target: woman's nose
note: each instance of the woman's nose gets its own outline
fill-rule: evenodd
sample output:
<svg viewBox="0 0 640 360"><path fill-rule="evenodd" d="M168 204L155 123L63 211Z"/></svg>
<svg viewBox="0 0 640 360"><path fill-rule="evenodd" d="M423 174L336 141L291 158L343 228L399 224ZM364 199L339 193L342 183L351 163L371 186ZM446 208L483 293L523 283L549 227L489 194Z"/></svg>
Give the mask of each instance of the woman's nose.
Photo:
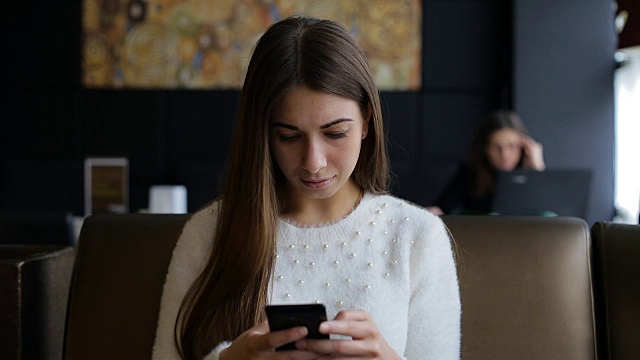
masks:
<svg viewBox="0 0 640 360"><path fill-rule="evenodd" d="M303 156L303 168L309 172L314 174L318 172L327 165L326 157L322 148L322 146L311 141L310 140L306 147L305 152Z"/></svg>

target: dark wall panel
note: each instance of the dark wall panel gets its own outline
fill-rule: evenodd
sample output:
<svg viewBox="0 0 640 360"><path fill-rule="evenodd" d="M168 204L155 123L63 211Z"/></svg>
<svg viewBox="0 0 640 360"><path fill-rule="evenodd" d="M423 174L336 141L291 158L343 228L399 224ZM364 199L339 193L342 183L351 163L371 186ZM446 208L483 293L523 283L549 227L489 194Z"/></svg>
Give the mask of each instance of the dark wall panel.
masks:
<svg viewBox="0 0 640 360"><path fill-rule="evenodd" d="M233 123L239 99L239 91L177 91L167 93L166 111L168 120L167 145L167 175L164 180L168 183L185 185L187 189L187 205L189 211L194 211L203 206L219 194L220 179L228 153L232 135Z"/></svg>
<svg viewBox="0 0 640 360"><path fill-rule="evenodd" d="M514 11L515 34L514 59L514 91L515 107L527 124L532 135L544 145L547 167L590 167L594 173L587 221L591 223L601 219L610 219L613 215L614 104L613 99L613 82L615 38L613 23L613 14L610 2L590 0L575 6L572 2L547 0L532 1L516 0Z"/></svg>
<svg viewBox="0 0 640 360"><path fill-rule="evenodd" d="M239 91L177 91L167 92L166 111L168 122L167 144L168 142L169 163L173 166L182 161L225 161L230 143L234 120L239 99Z"/></svg>
<svg viewBox="0 0 640 360"><path fill-rule="evenodd" d="M25 90L18 89L14 92L5 94L0 101L4 110L0 114L3 118L0 139L0 148L5 157L39 159L48 158L67 159L81 154L83 143L80 123L75 105L77 101L77 93L64 91L56 92L57 91Z"/></svg>
<svg viewBox="0 0 640 360"><path fill-rule="evenodd" d="M80 31L81 1L45 0L41 1L3 1L0 6L0 30L3 35L0 40L3 55L0 61L5 69L3 83L17 89L60 90L75 91L79 83Z"/></svg>
<svg viewBox="0 0 640 360"><path fill-rule="evenodd" d="M497 34L500 19L498 19L500 1L483 0L457 1L425 1L423 20L424 31L423 44L424 48L423 69L424 85L426 89L433 88L463 89L474 88L479 88L483 89L494 84L497 77L497 66L495 53Z"/></svg>
<svg viewBox="0 0 640 360"><path fill-rule="evenodd" d="M422 125L415 119L418 119L418 108L421 96L418 93L395 92L391 93L382 93L381 100L383 113L389 144L389 151L392 161L410 163L419 161L419 129Z"/></svg>
<svg viewBox="0 0 640 360"><path fill-rule="evenodd" d="M470 141L479 122L487 113L493 109L492 102L483 95L463 94L436 94L424 96L423 101L425 116L425 124L421 137L423 141L424 155L426 159L438 158L459 161L467 158Z"/></svg>
<svg viewBox="0 0 640 360"><path fill-rule="evenodd" d="M81 160L57 160L47 159L43 160L5 159L0 165L0 212L4 211L35 214L40 212L84 214L83 184L83 164Z"/></svg>

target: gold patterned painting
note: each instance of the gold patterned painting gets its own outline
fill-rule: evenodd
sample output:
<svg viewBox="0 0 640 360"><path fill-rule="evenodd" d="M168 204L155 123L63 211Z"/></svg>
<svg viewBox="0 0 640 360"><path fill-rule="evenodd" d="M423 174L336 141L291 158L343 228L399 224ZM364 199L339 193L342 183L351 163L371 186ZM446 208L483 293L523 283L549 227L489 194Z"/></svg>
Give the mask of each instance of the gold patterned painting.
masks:
<svg viewBox="0 0 640 360"><path fill-rule="evenodd" d="M278 20L294 14L303 14L336 20L349 29L364 50L374 73L378 86L383 90L416 90L421 86L421 0L416 0L83 0L83 37L82 82L86 88L197 89L241 89L253 45L269 25Z"/></svg>

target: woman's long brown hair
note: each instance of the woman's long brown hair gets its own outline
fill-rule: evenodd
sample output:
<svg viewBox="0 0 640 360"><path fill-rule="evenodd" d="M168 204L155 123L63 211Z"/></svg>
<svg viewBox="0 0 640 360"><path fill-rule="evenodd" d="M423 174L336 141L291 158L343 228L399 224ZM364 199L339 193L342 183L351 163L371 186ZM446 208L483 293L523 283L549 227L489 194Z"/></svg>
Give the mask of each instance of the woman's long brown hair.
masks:
<svg viewBox="0 0 640 360"><path fill-rule="evenodd" d="M175 326L175 343L182 359L200 359L221 341L232 341L242 333L262 321L264 307L268 302L268 290L274 266L276 247L277 224L280 207L278 195L284 185L283 176L273 160L269 145L269 131L272 111L287 93L301 85L347 98L358 103L363 114L370 116L368 135L363 142L359 159L352 176L359 186L374 193L386 193L388 188L388 161L379 94L363 52L343 27L332 21L300 17L291 17L272 25L260 39L254 49L241 94L235 129L228 162L212 250L205 268L189 289L182 303Z"/></svg>
<svg viewBox="0 0 640 360"><path fill-rule="evenodd" d="M513 111L504 109L500 109L491 113L478 128L471 144L469 157L470 177L470 195L474 198L480 198L493 190L495 186L497 172L490 163L487 154L487 147L491 137L495 132L506 128L514 130L521 134L526 134L526 129L520 117ZM522 156L517 166L521 168L523 159Z"/></svg>

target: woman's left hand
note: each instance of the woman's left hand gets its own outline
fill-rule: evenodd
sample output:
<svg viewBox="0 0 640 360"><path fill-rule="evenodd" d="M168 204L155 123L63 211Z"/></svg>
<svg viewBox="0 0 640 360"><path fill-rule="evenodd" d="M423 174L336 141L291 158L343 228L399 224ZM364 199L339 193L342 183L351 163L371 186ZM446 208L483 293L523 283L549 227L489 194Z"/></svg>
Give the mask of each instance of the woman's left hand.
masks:
<svg viewBox="0 0 640 360"><path fill-rule="evenodd" d="M318 353L327 354L326 357L321 357L318 359L332 359L332 360L345 358L352 359L401 359L387 343L379 331L368 312L361 310L347 310L339 312L333 320L324 322L320 326L320 332L326 334L334 334L350 336L353 340L317 340L305 339L297 341L296 345L298 349Z"/></svg>

